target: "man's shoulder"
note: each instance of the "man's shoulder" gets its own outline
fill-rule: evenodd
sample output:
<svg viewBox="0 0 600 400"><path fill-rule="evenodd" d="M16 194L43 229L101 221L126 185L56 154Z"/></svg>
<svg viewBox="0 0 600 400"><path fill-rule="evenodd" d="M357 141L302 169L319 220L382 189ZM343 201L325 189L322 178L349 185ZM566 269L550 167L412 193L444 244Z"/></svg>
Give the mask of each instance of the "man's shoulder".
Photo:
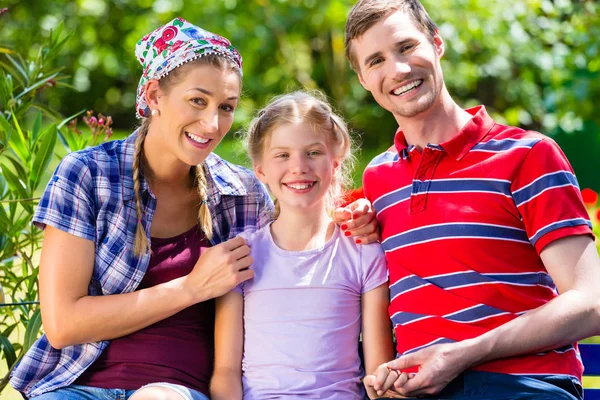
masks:
<svg viewBox="0 0 600 400"><path fill-rule="evenodd" d="M367 166L365 171L368 169L379 168L377 167L388 166L392 164L399 159L399 155L396 146L392 145L385 151L379 154L372 159Z"/></svg>

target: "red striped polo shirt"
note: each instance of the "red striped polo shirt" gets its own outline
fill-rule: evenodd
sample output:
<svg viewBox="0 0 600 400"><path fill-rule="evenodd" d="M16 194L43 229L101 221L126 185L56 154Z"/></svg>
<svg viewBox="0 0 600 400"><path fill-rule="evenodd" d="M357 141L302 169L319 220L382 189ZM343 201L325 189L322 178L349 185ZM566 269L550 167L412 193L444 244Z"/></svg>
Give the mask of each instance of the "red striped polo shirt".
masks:
<svg viewBox="0 0 600 400"><path fill-rule="evenodd" d="M364 192L374 206L382 232L382 242L390 272L390 314L396 334L398 355L407 354L434 344L454 342L478 336L546 303L557 296L557 290L538 253L553 240L572 235L592 235L591 226L574 173L564 154L553 140L539 133L498 124L489 117L483 105L466 111L474 116L452 139L439 145L429 144L420 152L413 146L407 145L402 130L397 132L394 146L371 161L364 174ZM581 378L583 367L578 358L577 344L552 351L495 361L478 366L476 370L527 375L566 374Z"/></svg>

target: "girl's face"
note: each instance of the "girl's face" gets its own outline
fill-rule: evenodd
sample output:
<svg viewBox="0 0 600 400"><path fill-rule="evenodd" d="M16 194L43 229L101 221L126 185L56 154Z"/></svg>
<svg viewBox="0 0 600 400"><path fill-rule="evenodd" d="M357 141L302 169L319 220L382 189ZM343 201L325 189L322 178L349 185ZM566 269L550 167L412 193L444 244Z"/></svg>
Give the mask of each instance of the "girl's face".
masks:
<svg viewBox="0 0 600 400"><path fill-rule="evenodd" d="M214 149L231 128L240 93L240 77L228 68L220 69L208 64L193 65L181 73L167 92L158 90L156 107L160 113L158 117L153 118L152 124L158 124L158 130L162 136L161 145L164 146L163 151L169 151L178 159L188 165L196 165L201 163Z"/></svg>
<svg viewBox="0 0 600 400"><path fill-rule="evenodd" d="M322 132L316 132L310 124L303 122L298 123L286 123L278 126L271 131L270 136L266 141L261 161L255 165L255 171L258 178L267 185L280 204L282 216L286 210L303 212L312 211L323 212L326 208L326 202L324 198L330 188L333 177L340 164L331 151L325 136Z"/></svg>

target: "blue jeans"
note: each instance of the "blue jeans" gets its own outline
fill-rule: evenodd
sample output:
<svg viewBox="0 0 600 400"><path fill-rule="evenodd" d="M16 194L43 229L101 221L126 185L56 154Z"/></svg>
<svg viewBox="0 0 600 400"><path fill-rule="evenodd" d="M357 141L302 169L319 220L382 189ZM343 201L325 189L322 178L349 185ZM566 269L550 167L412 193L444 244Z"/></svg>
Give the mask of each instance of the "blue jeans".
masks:
<svg viewBox="0 0 600 400"><path fill-rule="evenodd" d="M580 384L575 378L563 375L534 376L536 377L504 374L479 371L466 371L455 379L436 396L423 396L418 398L453 400L479 400L483 399L490 400L582 400L583 396Z"/></svg>
<svg viewBox="0 0 600 400"><path fill-rule="evenodd" d="M35 400L126 400L136 392L136 390L112 389L97 388L93 387L76 385L72 385L42 394L33 398ZM156 386L169 388L182 395L182 399L191 400L209 400L209 398L200 392L183 386L169 383L158 383L147 385L151 387Z"/></svg>

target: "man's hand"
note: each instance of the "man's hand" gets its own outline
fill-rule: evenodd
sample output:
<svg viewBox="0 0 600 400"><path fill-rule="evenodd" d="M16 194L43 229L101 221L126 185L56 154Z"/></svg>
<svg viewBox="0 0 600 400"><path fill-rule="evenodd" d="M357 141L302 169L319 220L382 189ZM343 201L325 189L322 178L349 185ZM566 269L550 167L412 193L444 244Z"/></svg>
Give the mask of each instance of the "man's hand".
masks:
<svg viewBox="0 0 600 400"><path fill-rule="evenodd" d="M473 358L475 354L469 348L468 340L456 343L435 345L398 358L386 364L387 368L391 370L401 370L415 366L419 367L419 372L408 379L397 379L394 383L394 390L404 396L412 397L437 394L461 373L474 364ZM388 379L383 380L383 375L378 377L374 387L387 383Z"/></svg>
<svg viewBox="0 0 600 400"><path fill-rule="evenodd" d="M373 243L379 240L379 231L377 221L375 217L375 213L372 209L370 202L366 199L362 198L355 201L345 207L337 208L334 213L334 220L340 227L346 236L351 237L359 244Z"/></svg>

